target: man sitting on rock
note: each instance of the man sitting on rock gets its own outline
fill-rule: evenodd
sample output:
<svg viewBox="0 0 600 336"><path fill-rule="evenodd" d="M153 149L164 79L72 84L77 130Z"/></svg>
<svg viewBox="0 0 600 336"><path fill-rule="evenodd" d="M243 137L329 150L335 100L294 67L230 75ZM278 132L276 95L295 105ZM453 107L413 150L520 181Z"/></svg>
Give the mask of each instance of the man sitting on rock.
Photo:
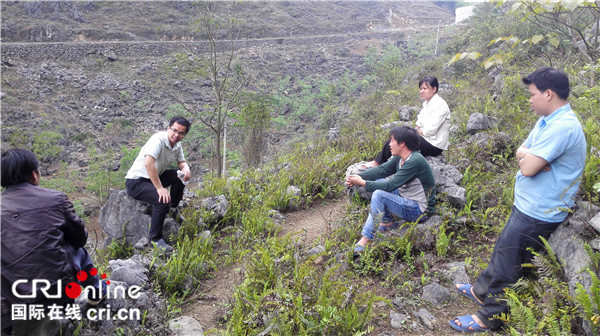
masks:
<svg viewBox="0 0 600 336"><path fill-rule="evenodd" d="M1 155L1 185L6 189L2 192L1 213L1 275L2 281L1 310L3 331L9 333L13 331L17 334L33 334L31 330L41 321L21 315L13 318L14 313L20 311L30 312L37 306L47 307L52 304L64 304L80 294L80 288L71 288L74 282L88 287L88 303L97 305L106 293L106 284L97 277L90 257L84 246L87 240L87 231L82 220L76 215L74 207L65 194L58 191L40 187L39 163L34 153L25 149L12 148ZM98 293L99 283L102 283L103 294ZM34 285L35 280L41 280L41 284ZM44 294L42 289L50 285ZM85 272L85 276L78 274Z"/></svg>
<svg viewBox="0 0 600 336"><path fill-rule="evenodd" d="M166 243L163 237L163 224L170 207L177 207L183 196L185 186L177 175L177 169L166 169L175 162L184 175L184 181L189 181L191 177L191 171L185 160L182 147L180 142L190 130L191 124L188 120L180 116L175 116L170 121L166 131L155 133L141 149L137 157L125 177L127 193L133 198L151 204L152 210L149 238L155 246L169 252L173 250L172 246ZM170 187L170 193L166 188Z"/></svg>
<svg viewBox="0 0 600 336"><path fill-rule="evenodd" d="M359 175L351 175L346 178L346 185L351 187L355 185L365 186L368 192L374 192L371 199L371 210L362 231L362 237L355 246L354 250L356 257L374 237L375 230L386 231L396 228L399 224L394 221L393 215L407 221L415 221L422 220L426 215L434 212L436 200L436 189L433 173L427 161L418 150L419 146L419 136L416 130L407 126L393 128L390 132L390 147L392 155L391 159L379 166L369 169Z"/></svg>
<svg viewBox="0 0 600 336"><path fill-rule="evenodd" d="M544 66L522 79L529 89L531 107L535 113L541 116L525 141L517 151L516 156L520 170L517 172L514 190L514 204L509 218L498 238L488 265L472 287L470 284L456 284L457 291L482 306L476 314L458 317L449 321L451 327L462 332L476 332L499 329L503 322L498 318L509 311L503 294L505 288L516 283L526 272L522 265L530 262L533 256L531 250L539 250L543 245L540 237L547 239L568 215L568 208L574 205L575 195L579 186L586 159L586 143L581 124L567 101L569 94L569 81L565 72Z"/></svg>

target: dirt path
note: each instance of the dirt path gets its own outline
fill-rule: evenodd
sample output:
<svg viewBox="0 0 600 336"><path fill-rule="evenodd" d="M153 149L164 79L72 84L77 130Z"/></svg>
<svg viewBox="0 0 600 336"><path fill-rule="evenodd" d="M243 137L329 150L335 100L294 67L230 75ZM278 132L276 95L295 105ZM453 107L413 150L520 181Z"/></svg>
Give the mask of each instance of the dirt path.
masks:
<svg viewBox="0 0 600 336"><path fill-rule="evenodd" d="M200 296L196 298L197 301L183 308L182 314L193 317L203 326L205 332L211 329L223 329L219 320L225 313L231 300L235 286L243 282L243 269L238 262L216 270L211 279L204 281L199 292ZM307 246L315 245L320 237L331 232L331 224L343 215L348 200L344 198L340 200L330 200L321 202L306 209L285 214L286 222L280 234L281 236L291 233L297 233L306 237L300 237Z"/></svg>
<svg viewBox="0 0 600 336"><path fill-rule="evenodd" d="M217 269L212 278L202 282L199 296L190 299L191 303L183 307L182 315L190 316L197 320L203 327L207 335L212 335L211 331L224 330L222 318L233 302L232 297L235 286L239 285L244 279L244 271L241 263L236 263ZM342 199L324 201L302 210L285 214L286 222L280 233L281 236L291 233L297 233L302 243L309 248L318 244L321 237L330 233L332 224L343 216L348 202L347 197ZM425 335L448 336L457 334L447 324L448 320L454 317L474 313L477 307L465 299L460 299L438 308L425 305L430 312L437 318L434 325L435 330L431 331L423 327L405 330L391 328L389 317L390 307L382 303L376 304L374 308L375 316L369 324L375 328L369 335L375 335L386 334L399 336L414 335ZM380 282L367 279L363 285L378 295L390 299L398 295L397 289L381 286ZM418 303L415 307L409 307L401 311L408 315L424 305ZM409 325L416 321L414 317L410 316L407 323Z"/></svg>

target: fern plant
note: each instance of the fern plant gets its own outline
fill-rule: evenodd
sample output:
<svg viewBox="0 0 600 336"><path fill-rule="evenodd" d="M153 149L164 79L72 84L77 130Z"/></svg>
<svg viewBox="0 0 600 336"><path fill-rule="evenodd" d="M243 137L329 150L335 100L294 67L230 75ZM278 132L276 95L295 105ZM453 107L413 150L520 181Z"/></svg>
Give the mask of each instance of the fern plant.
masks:
<svg viewBox="0 0 600 336"><path fill-rule="evenodd" d="M583 317L589 324L594 334L600 333L600 281L596 273L592 272L591 270L587 270L591 277L592 281L592 285L589 291L580 283L576 283L576 294L575 296L577 305L583 313Z"/></svg>
<svg viewBox="0 0 600 336"><path fill-rule="evenodd" d="M507 323L506 330L512 335L539 335L544 334L557 336L572 334L574 325L578 315L573 298L570 294L568 285L565 280L565 276L560 263L557 257L546 240L541 238L545 253L532 251L533 255L532 263L522 265L532 270L533 275L537 276L537 280L531 277L523 277L512 287L505 289L506 297L506 302L509 308L510 314L504 314L500 317Z"/></svg>

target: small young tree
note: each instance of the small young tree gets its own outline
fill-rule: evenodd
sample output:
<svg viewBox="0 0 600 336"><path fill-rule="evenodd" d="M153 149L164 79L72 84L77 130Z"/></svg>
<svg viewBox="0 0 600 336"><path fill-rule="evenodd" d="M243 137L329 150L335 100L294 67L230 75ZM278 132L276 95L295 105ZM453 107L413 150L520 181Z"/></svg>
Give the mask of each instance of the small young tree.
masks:
<svg viewBox="0 0 600 336"><path fill-rule="evenodd" d="M263 138L264 130L270 125L270 114L273 103L271 97L264 95L255 95L252 99L242 110L238 118L238 124L244 131L244 148L243 153L244 161L248 167L256 167L260 163L261 151L263 144Z"/></svg>
<svg viewBox="0 0 600 336"><path fill-rule="evenodd" d="M196 3L198 14L196 22L197 30L206 40L208 48L208 53L196 53L176 54L175 66L178 72L186 79L196 83L208 81L212 94L212 101L208 104L202 104L197 96L198 91L190 90L184 90L171 94L185 109L212 132L214 136L214 157L219 176L223 175L222 144L226 122L238 95L248 80L240 64L236 63L237 54L234 43L239 35L241 25L234 19L227 15L232 7L226 7L226 14L218 17L215 6L231 6L227 3L211 2Z"/></svg>

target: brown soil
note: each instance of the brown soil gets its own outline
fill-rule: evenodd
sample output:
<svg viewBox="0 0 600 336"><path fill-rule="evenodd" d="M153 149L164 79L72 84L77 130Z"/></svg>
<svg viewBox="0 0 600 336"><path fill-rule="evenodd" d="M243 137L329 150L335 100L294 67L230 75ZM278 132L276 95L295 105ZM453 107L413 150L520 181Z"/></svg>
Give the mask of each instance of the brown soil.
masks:
<svg viewBox="0 0 600 336"><path fill-rule="evenodd" d="M204 328L205 332L211 330L223 330L220 320L225 313L231 300L235 287L243 281L243 266L239 263L234 263L216 271L211 278L205 281L199 290L200 296L192 299L192 303L184 308L182 314L190 316L197 320ZM302 211L285 213L286 221L280 233L281 237L291 232L306 236L301 239L307 246L314 245L321 235L328 233L334 220L343 214L346 204L345 200L323 202Z"/></svg>

